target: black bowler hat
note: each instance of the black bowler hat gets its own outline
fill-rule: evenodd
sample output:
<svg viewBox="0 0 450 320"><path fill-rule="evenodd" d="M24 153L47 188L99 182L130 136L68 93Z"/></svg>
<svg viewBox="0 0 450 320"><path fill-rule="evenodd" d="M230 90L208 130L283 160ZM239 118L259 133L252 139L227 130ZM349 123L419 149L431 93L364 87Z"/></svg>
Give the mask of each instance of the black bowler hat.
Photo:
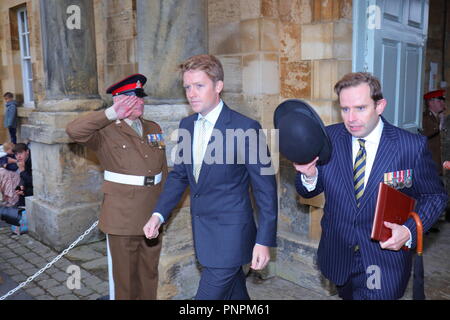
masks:
<svg viewBox="0 0 450 320"><path fill-rule="evenodd" d="M309 163L319 156L318 164L325 164L330 158L332 149L331 142L326 132L324 124L318 114L306 103L300 100L291 99L280 104L275 111L274 116L274 124L276 129L279 129L279 145L280 153L289 160L301 164L305 164Z"/></svg>
<svg viewBox="0 0 450 320"><path fill-rule="evenodd" d="M147 81L147 79L144 75L140 74L136 74L129 76L122 80L112 85L107 89L106 93L110 93L114 96L125 94L126 95L135 95L139 97L144 97L148 95L144 93L143 87Z"/></svg>

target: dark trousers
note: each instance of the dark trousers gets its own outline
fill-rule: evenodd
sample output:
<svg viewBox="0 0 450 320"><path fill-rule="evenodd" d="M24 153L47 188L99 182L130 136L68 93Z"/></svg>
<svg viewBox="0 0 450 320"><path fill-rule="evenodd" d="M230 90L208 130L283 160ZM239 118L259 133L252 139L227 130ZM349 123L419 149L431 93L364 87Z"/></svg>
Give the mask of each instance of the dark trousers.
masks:
<svg viewBox="0 0 450 320"><path fill-rule="evenodd" d="M202 271L199 287L195 299L198 300L250 300L246 286L246 279L242 267L224 268L214 268L204 267Z"/></svg>
<svg viewBox="0 0 450 320"><path fill-rule="evenodd" d="M17 143L16 134L16 128L9 127L8 130L10 135L11 141L11 142L15 144Z"/></svg>
<svg viewBox="0 0 450 320"><path fill-rule="evenodd" d="M142 236L128 236L108 235L109 248L111 253L114 284L115 290L115 300L155 300L157 296L158 278L158 267L162 241L161 236L156 239L149 240Z"/></svg>
<svg viewBox="0 0 450 320"><path fill-rule="evenodd" d="M361 254L359 250L355 252L354 257L352 271L349 278L345 284L341 286L336 286L339 296L344 300L367 300L371 299L370 290L367 286L367 276L366 271L362 262Z"/></svg>

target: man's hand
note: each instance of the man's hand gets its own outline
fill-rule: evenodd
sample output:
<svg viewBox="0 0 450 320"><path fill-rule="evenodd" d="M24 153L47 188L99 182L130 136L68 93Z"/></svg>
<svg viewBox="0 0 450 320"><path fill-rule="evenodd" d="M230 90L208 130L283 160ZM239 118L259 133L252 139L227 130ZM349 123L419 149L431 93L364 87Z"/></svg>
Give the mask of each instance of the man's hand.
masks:
<svg viewBox="0 0 450 320"><path fill-rule="evenodd" d="M319 159L319 157L316 157L313 161L307 164L302 165L294 162L293 165L295 169L299 172L303 174L308 178L311 178L317 176L317 171L316 164Z"/></svg>
<svg viewBox="0 0 450 320"><path fill-rule="evenodd" d="M256 270L260 270L264 269L270 260L270 254L269 247L256 244L254 247L253 252L253 256L251 266L252 269Z"/></svg>
<svg viewBox="0 0 450 320"><path fill-rule="evenodd" d="M135 107L139 102L139 98L136 96L118 95L113 98L114 103L112 107L113 107L117 115L117 119L119 120L128 118L133 112Z"/></svg>
<svg viewBox="0 0 450 320"><path fill-rule="evenodd" d="M380 242L380 245L382 249L386 249L396 251L400 250L405 243L409 240L410 236L410 235L407 229L401 225L396 224L387 222L385 220L384 225L392 230L392 234L391 238L390 238L384 242Z"/></svg>
<svg viewBox="0 0 450 320"><path fill-rule="evenodd" d="M146 224L143 229L146 237L149 239L152 239L158 237L159 233L159 228L161 224L161 222L160 218L156 215L152 215L152 216Z"/></svg>
<svg viewBox="0 0 450 320"><path fill-rule="evenodd" d="M25 195L24 192L24 186L19 186L20 189L16 189L15 192L16 194L20 196L24 196Z"/></svg>

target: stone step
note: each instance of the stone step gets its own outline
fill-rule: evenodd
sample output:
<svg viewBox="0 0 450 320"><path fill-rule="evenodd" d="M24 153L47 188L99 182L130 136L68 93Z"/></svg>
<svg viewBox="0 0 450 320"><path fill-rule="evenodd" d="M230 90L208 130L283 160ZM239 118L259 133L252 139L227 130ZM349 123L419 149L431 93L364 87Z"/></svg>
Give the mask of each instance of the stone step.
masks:
<svg viewBox="0 0 450 320"><path fill-rule="evenodd" d="M80 246L82 247L75 248L70 251L66 254L66 258L70 260L76 261L87 262L98 259L103 257L105 256L101 253L94 250L89 247L85 246Z"/></svg>
<svg viewBox="0 0 450 320"><path fill-rule="evenodd" d="M108 268L107 257L102 257L97 259L81 264L83 265L80 266L84 269L88 271L107 271Z"/></svg>

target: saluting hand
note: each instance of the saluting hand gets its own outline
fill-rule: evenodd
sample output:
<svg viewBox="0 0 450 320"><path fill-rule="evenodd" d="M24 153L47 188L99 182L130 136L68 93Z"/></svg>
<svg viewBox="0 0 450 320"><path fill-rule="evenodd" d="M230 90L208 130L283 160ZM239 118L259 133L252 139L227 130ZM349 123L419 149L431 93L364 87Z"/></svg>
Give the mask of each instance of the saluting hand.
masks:
<svg viewBox="0 0 450 320"><path fill-rule="evenodd" d="M139 99L139 98L135 96L119 95L120 96L115 96L113 99L114 103L112 107L113 107L117 115L117 119L119 120L128 118L133 112L136 105Z"/></svg>
<svg viewBox="0 0 450 320"><path fill-rule="evenodd" d="M143 229L146 238L150 239L157 238L159 234L159 228L161 224L161 221L159 217L155 215L153 215L146 224Z"/></svg>

